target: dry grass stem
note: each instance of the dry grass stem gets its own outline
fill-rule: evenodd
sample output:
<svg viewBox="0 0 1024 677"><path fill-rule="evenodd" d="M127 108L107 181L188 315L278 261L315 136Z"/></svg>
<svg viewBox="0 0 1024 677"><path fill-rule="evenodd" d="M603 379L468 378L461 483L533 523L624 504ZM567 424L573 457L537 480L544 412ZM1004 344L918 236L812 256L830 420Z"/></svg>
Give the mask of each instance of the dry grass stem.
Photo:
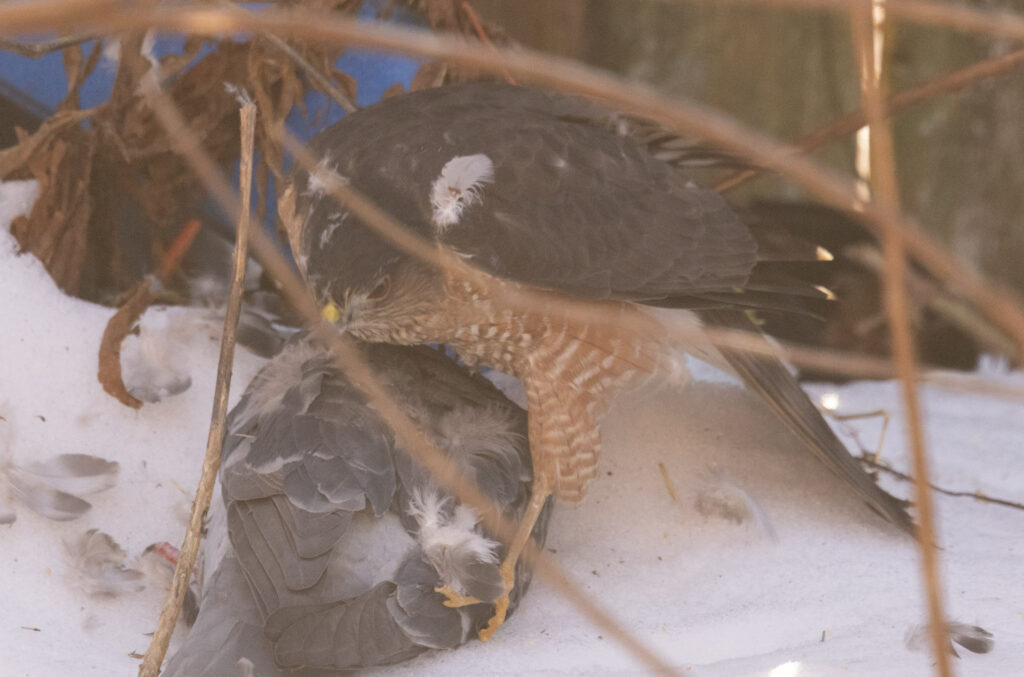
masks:
<svg viewBox="0 0 1024 677"><path fill-rule="evenodd" d="M938 674L942 677L951 677L953 673L948 651L949 643L943 611L943 591L939 572L928 464L915 375L915 347L910 325L906 285L906 262L901 233L892 229L882 236L882 248L885 259L884 290L885 306L888 314L893 355L901 381L904 404L904 416L913 459L918 530L917 542L921 555L922 574L927 602L932 650ZM869 127L871 185L879 202L892 210L898 210L898 192L891 132L884 118L883 99L881 92L881 63L876 62L875 56L884 21L873 25L873 5L866 4L851 11L850 20L861 68L861 91Z"/></svg>
<svg viewBox="0 0 1024 677"><path fill-rule="evenodd" d="M1024 40L1024 19L1012 11L986 9L925 0L891 0L888 4L888 13L891 17L921 24L945 27L958 32ZM58 29L74 29L77 25L122 12L141 12L141 8L135 7L125 10L114 0L38 0L25 3L10 3L0 10L0 29L3 35L16 35L37 32L51 32ZM855 6L864 4L865 0L651 0L649 1L675 4L686 3L742 4L845 13ZM204 21L196 24L194 32L201 33L211 30L227 30L217 21L208 23ZM186 13L193 12L186 7L181 8Z"/></svg>
<svg viewBox="0 0 1024 677"><path fill-rule="evenodd" d="M160 615L157 627L139 670L140 677L156 677L159 673L187 591L200 544L202 524L210 504L219 467L226 425L227 407L234 354L236 329L240 314L243 283L246 271L248 235L250 228L250 209L244 208L239 211L232 269L231 288L227 304L218 365L213 410L201 477L192 506L188 525L173 576L171 588ZM241 107L241 151L240 180L242 205L250 204L253 169L253 151L255 131L256 105L249 103Z"/></svg>
<svg viewBox="0 0 1024 677"><path fill-rule="evenodd" d="M971 498L980 502L1009 508L1024 511L1024 503L985 495L978 491L961 491L946 489L933 483L929 487L934 491L947 496L959 498ZM869 458L860 459L869 466L875 469L907 482L916 483L915 478L910 475L891 468L885 464Z"/></svg>
<svg viewBox="0 0 1024 677"><path fill-rule="evenodd" d="M43 57L53 52L91 40L96 36L66 36L52 40L39 42L21 42L16 40L0 39L0 51L6 51L23 57L35 59Z"/></svg>
<svg viewBox="0 0 1024 677"><path fill-rule="evenodd" d="M348 113L355 112L358 108L352 99L283 39L273 33L266 33L262 37L270 42L280 51L294 61L312 81L344 110ZM251 11L225 0L218 0L217 4L228 9L238 12L246 12Z"/></svg>

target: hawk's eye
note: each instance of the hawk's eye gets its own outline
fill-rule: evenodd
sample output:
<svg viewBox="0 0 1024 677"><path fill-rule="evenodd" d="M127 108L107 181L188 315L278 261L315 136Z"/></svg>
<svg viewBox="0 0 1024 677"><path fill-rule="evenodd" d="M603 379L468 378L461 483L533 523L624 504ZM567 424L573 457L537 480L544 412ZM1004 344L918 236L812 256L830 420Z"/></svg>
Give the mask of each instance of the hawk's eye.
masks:
<svg viewBox="0 0 1024 677"><path fill-rule="evenodd" d="M367 300L374 301L378 301L384 299L389 294L390 288L390 276L385 276L367 295Z"/></svg>

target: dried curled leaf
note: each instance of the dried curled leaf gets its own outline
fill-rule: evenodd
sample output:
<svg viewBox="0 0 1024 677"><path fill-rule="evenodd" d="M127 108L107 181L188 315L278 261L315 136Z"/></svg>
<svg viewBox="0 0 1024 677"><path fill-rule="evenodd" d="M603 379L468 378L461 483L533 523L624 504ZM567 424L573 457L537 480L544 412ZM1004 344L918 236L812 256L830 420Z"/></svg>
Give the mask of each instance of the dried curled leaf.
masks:
<svg viewBox="0 0 1024 677"><path fill-rule="evenodd" d="M150 290L150 283L148 279L143 281L132 295L109 320L101 341L98 363L98 379L104 390L127 406L137 409L141 407L142 401L133 396L128 392L122 377L120 355L122 341L133 329L139 318L152 301L152 294Z"/></svg>
<svg viewBox="0 0 1024 677"><path fill-rule="evenodd" d="M25 137L16 145L0 151L0 180L4 180L10 175L24 167L29 159L52 141L60 132L79 123L93 115L98 109L94 108L85 110L58 112L43 122L39 129L32 134Z"/></svg>
<svg viewBox="0 0 1024 677"><path fill-rule="evenodd" d="M427 61L420 66L413 78L410 84L410 91L417 91L437 87L443 84L448 71L447 63L441 61Z"/></svg>
<svg viewBox="0 0 1024 677"><path fill-rule="evenodd" d="M76 538L64 542L68 561L77 580L75 582L90 596L117 596L125 593L141 591L145 586L143 572L125 566L126 553L109 535L97 529L90 529Z"/></svg>

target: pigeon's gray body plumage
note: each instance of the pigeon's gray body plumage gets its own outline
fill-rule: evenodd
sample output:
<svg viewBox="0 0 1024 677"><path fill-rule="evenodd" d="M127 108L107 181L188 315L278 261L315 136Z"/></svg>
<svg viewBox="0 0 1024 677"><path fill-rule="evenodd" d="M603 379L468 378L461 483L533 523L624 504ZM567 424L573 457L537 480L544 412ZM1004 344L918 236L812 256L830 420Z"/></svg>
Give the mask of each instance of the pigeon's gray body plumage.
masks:
<svg viewBox="0 0 1024 677"><path fill-rule="evenodd" d="M328 353L305 337L296 338L260 372L230 416L221 472L222 503L212 511L204 554L203 588L198 619L164 674L174 677L241 675L322 675L405 660L432 648L454 648L473 637L494 611L491 602L504 592L498 567L505 551L478 526L478 516L435 485L427 472L396 444L392 433L332 362ZM529 498L531 476L525 413L481 376L473 375L431 347L365 346L365 357L406 412L512 520L518 520ZM449 609L434 588L445 585L485 603ZM533 536L543 544L549 515L546 510ZM519 566L515 590L525 590L530 572Z"/></svg>

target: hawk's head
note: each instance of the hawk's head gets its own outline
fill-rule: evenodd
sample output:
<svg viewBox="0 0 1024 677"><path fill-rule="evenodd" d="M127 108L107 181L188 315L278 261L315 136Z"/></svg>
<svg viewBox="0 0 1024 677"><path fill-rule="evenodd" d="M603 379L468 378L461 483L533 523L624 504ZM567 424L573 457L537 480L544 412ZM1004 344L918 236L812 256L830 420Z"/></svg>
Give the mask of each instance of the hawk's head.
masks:
<svg viewBox="0 0 1024 677"><path fill-rule="evenodd" d="M436 313L439 297L443 292L442 277L433 267L401 251L329 196L306 201L302 196L298 201L298 236L291 239L295 252L325 319L363 340L396 343L419 343L431 340L423 334L427 322ZM306 179L307 186L316 179Z"/></svg>

